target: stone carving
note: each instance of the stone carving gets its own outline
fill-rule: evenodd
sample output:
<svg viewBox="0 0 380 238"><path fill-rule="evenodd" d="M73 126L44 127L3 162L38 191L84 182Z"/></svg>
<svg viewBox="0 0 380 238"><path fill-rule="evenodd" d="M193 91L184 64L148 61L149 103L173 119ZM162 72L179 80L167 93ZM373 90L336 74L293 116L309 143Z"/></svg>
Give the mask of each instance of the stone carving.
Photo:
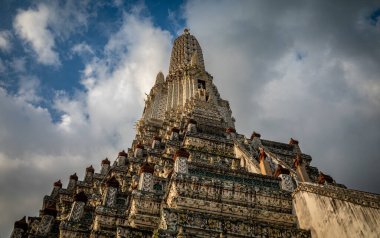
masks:
<svg viewBox="0 0 380 238"><path fill-rule="evenodd" d="M281 182L281 188L284 190L291 192L293 192L295 188L295 186L293 182L292 177L288 174L280 174L279 177L282 181Z"/></svg>
<svg viewBox="0 0 380 238"><path fill-rule="evenodd" d="M205 70L202 51L196 38L187 30L175 40L171 56L169 72L166 78L161 72L157 75L155 83L145 101L145 107L141 118L136 124L136 135L129 149L119 152L113 163L108 159L102 160L100 172L96 172L92 166L87 167L83 182L73 173L67 188L63 188L61 180L56 182L50 195L44 196L42 211L39 217L24 219L16 222L12 237L97 237L101 238L110 237L263 237L311 237L310 231L298 228L297 214L293 214L292 191L306 190L317 194L341 199L365 206L379 209L379 196L348 190L335 186L300 183L310 174L313 182L317 182L319 174L318 169L310 166L311 157L301 152L298 142L293 139L289 144L260 139L261 135L255 132L249 139L236 131L232 114L228 101L222 99L213 81L213 77ZM324 175L324 181L331 181Z"/></svg>
<svg viewBox="0 0 380 238"><path fill-rule="evenodd" d="M84 212L84 208L85 204L86 203L77 201L73 203L72 209L70 213L69 221L71 221L78 222L82 216Z"/></svg>
<svg viewBox="0 0 380 238"><path fill-rule="evenodd" d="M114 206L116 201L116 197L117 189L113 187L109 187L108 189L106 201L106 206L111 207L113 207Z"/></svg>
<svg viewBox="0 0 380 238"><path fill-rule="evenodd" d="M140 175L140 178L138 188L139 190L144 191L150 192L153 191L153 175L150 173L145 172Z"/></svg>
<svg viewBox="0 0 380 238"><path fill-rule="evenodd" d="M54 217L50 215L44 215L42 218L41 222L40 222L38 227L37 234L42 235L47 235L50 230L51 227L54 221Z"/></svg>
<svg viewBox="0 0 380 238"><path fill-rule="evenodd" d="M380 195L374 194L343 188L338 187L329 185L320 185L313 183L299 183L297 187L294 192L294 194L300 191L305 191L323 196L334 198L352 203L360 205L364 207L370 207L380 209Z"/></svg>

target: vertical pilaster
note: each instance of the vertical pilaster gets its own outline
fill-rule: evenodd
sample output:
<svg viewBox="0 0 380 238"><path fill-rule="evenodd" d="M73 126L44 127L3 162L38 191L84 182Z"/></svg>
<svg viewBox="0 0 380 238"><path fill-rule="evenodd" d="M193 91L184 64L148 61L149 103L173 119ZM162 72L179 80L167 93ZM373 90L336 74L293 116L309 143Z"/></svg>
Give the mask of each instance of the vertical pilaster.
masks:
<svg viewBox="0 0 380 238"><path fill-rule="evenodd" d="M227 140L228 139L232 139L230 140L236 139L236 131L235 129L230 127L231 128L227 128L226 131Z"/></svg>
<svg viewBox="0 0 380 238"><path fill-rule="evenodd" d="M290 138L289 143L289 144L293 146L293 153L297 155L296 156L293 162L293 165L296 170L298 178L303 182L309 182L311 181L307 173L306 168L306 164L304 160L303 162L302 155L301 157L302 152L299 146L299 141L292 138Z"/></svg>
<svg viewBox="0 0 380 238"><path fill-rule="evenodd" d="M195 120L191 119L190 119L187 126L187 132L193 133L197 132L197 122Z"/></svg>
<svg viewBox="0 0 380 238"><path fill-rule="evenodd" d="M281 178L281 188L284 190L291 192L293 192L295 188L295 185L288 169L285 168L280 165L278 165L276 170L274 174L275 177Z"/></svg>
<svg viewBox="0 0 380 238"><path fill-rule="evenodd" d="M271 170L269 162L266 160L267 156L263 148L260 148L259 158L260 164L259 163L261 172L264 175L272 175L272 170Z"/></svg>
<svg viewBox="0 0 380 238"><path fill-rule="evenodd" d="M115 177L111 177L106 183L107 186L104 199L103 200L103 205L109 207L114 207L116 203L116 199L117 191L119 187L119 183L116 179Z"/></svg>
<svg viewBox="0 0 380 238"><path fill-rule="evenodd" d="M178 173L179 174L186 174L188 173L188 169L187 160L190 154L183 148L182 148L176 152L174 156L175 163L174 164L174 172Z"/></svg>
<svg viewBox="0 0 380 238"><path fill-rule="evenodd" d="M170 140L178 140L179 138L179 129L174 127L173 129L172 127L170 138Z"/></svg>
<svg viewBox="0 0 380 238"><path fill-rule="evenodd" d="M11 234L10 238L21 238L26 237L25 233L26 233L28 229L28 225L26 221L26 217L24 216L23 218L18 221L17 220L14 224L14 228Z"/></svg>
<svg viewBox="0 0 380 238"><path fill-rule="evenodd" d="M78 177L75 172L72 176L71 174L69 181L67 189L70 190L74 189L78 180Z"/></svg>
<svg viewBox="0 0 380 238"><path fill-rule="evenodd" d="M134 155L136 158L142 158L143 156L143 152L144 146L141 144L139 143L135 146Z"/></svg>
<svg viewBox="0 0 380 238"><path fill-rule="evenodd" d="M71 209L68 220L71 221L77 222L83 217L85 204L87 203L87 197L83 191L74 196L74 202Z"/></svg>
<svg viewBox="0 0 380 238"><path fill-rule="evenodd" d="M124 151L119 152L118 157L116 160L117 167L118 166L122 166L126 165L127 161L128 154L123 150Z"/></svg>
<svg viewBox="0 0 380 238"><path fill-rule="evenodd" d="M167 88L168 86L168 91L167 102L166 111L168 111L172 108L173 98L173 82L172 77L174 76L171 76L167 82L168 82Z"/></svg>
<svg viewBox="0 0 380 238"><path fill-rule="evenodd" d="M94 169L92 165L89 165L91 166L86 168L85 180L84 178L85 182L89 182L92 181L93 176L94 172Z"/></svg>
<svg viewBox="0 0 380 238"><path fill-rule="evenodd" d="M153 191L153 177L154 169L153 165L150 164L146 162L140 166L140 177L138 186L138 190L142 191L151 192Z"/></svg>
<svg viewBox="0 0 380 238"><path fill-rule="evenodd" d="M182 82L182 85L181 86L183 91L182 98L183 98L182 103L183 108L184 106L188 96L188 90L187 85L188 85L187 83L188 79L188 75L184 75Z"/></svg>
<svg viewBox="0 0 380 238"><path fill-rule="evenodd" d="M257 150L258 149L262 146L261 141L261 135L258 133L254 131L251 136L251 142L252 140L251 144L253 147L253 148Z"/></svg>
<svg viewBox="0 0 380 238"><path fill-rule="evenodd" d="M156 135L153 139L152 143L152 147L150 148L154 149L158 149L160 148L161 138L157 136Z"/></svg>
<svg viewBox="0 0 380 238"><path fill-rule="evenodd" d="M104 158L106 159L102 160L101 165L101 174L104 175L108 173L110 166L110 160L109 162L108 158Z"/></svg>
<svg viewBox="0 0 380 238"><path fill-rule="evenodd" d="M306 171L306 165L302 158L300 154L297 154L293 164L296 169L297 174L300 181L305 182L310 182L310 179Z"/></svg>
<svg viewBox="0 0 380 238"><path fill-rule="evenodd" d="M54 223L55 218L57 215L57 211L54 204L44 209L42 213L42 218L38 226L37 230L37 234L43 236L47 235L50 231Z"/></svg>

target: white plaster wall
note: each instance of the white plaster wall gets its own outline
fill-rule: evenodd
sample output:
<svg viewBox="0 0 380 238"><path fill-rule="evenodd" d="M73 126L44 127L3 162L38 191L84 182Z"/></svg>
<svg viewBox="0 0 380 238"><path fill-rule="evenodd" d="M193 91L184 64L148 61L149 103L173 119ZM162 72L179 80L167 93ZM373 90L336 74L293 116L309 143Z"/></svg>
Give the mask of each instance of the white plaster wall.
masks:
<svg viewBox="0 0 380 238"><path fill-rule="evenodd" d="M347 237L353 237L357 238L362 237L380 237L380 209L371 208L348 202L304 191L297 191L293 196L293 204L299 223L300 228L311 230L312 238Z"/></svg>

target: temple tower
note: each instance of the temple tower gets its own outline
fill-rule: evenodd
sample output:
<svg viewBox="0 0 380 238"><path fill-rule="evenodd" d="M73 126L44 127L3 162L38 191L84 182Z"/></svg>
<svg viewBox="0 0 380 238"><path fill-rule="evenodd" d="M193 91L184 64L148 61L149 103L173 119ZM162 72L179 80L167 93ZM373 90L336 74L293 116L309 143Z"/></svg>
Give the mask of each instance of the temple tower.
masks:
<svg viewBox="0 0 380 238"><path fill-rule="evenodd" d="M39 217L23 218L15 223L12 237L109 238L159 237L166 238L193 237L291 237L301 238L316 237L376 237L380 232L380 196L363 192L346 189L344 185L336 183L334 179L311 165L312 157L302 152L299 142L292 138L286 143L263 139L256 131L249 137L237 132L228 101L221 99L212 77L206 70L201 47L197 39L187 30L174 41L168 74L158 73L154 84L145 102L145 108L136 128L137 132L130 148L115 154L113 163L107 158L102 160L99 173L91 166L86 169L82 180L75 174L71 175L68 185L65 189L60 180L55 182L51 194L44 197Z"/></svg>

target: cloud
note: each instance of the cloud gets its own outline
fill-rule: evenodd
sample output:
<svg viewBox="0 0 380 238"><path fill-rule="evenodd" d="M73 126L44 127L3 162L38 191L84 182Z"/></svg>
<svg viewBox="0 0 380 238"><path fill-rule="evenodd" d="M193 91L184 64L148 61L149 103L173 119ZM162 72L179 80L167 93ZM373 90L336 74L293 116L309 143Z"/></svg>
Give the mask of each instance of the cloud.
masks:
<svg viewBox="0 0 380 238"><path fill-rule="evenodd" d="M5 31L0 31L0 50L7 52L8 51L11 49L12 45L10 41L11 37L11 35L10 31L4 30Z"/></svg>
<svg viewBox="0 0 380 238"><path fill-rule="evenodd" d="M86 27L88 15L86 12L87 2L76 3L75 1L65 1L65 3L60 3L57 1L53 1L48 3L41 3L26 10L19 10L14 20L13 26L18 36L30 46L36 55L39 63L47 65L59 66L61 64L59 54L57 51L57 40L65 40L73 31L79 27Z"/></svg>
<svg viewBox="0 0 380 238"><path fill-rule="evenodd" d="M323 1L315 2L293 1L282 3L248 1L237 4L227 1L221 1L217 4L212 1L195 1L186 2L185 13L188 26L200 42L204 53L206 68L214 77L214 81L224 98L230 101L232 110L237 122L238 131L249 136L253 130L259 131L265 138L285 142L291 137L299 139L304 152L313 155L312 164L332 176L339 182L353 188L380 193L377 185L380 180L373 166L379 158L376 149L376 144L380 143L379 127L380 115L380 80L379 49L380 32L377 25L367 20L380 6L374 2L366 3L351 1L328 3ZM358 173L357 168L366 173Z"/></svg>
<svg viewBox="0 0 380 238"><path fill-rule="evenodd" d="M60 63L58 54L55 50L55 41L53 33L48 29L49 19L52 14L47 6L43 4L40 4L37 9L32 9L20 11L16 17L14 23L14 27L17 33L21 38L29 43L37 55L37 59L40 63L48 65L59 65Z"/></svg>
<svg viewBox="0 0 380 238"><path fill-rule="evenodd" d="M94 56L95 53L91 46L85 43L85 42L81 42L83 43L76 44L71 48L71 52L80 56L85 56L87 55Z"/></svg>
<svg viewBox="0 0 380 238"><path fill-rule="evenodd" d="M91 164L98 168L102 159L107 156L112 160L120 150L128 148L134 136L134 124L142 113L145 92L149 91L154 82L156 74L160 71L168 69L171 36L168 32L155 27L149 18L141 16L138 12L130 13L126 12L119 30L110 36L107 43L99 56L93 55L83 69L81 81L85 90L76 92L73 96L63 91L57 91L53 101L53 108L62 116L56 123L52 122L51 112L35 103L42 99L39 90L40 80L33 76L26 76L21 80L17 93L11 94L0 87L0 109L2 113L0 120L0 185L4 189L0 196L0 208L5 215L0 220L0 230L9 230L12 226L12 222L25 214L30 216L37 215L44 194L50 193L51 186L54 181L61 179L66 182L70 173L78 172L79 177L83 176L85 168ZM79 52L88 49L83 43L81 46L74 47L73 51ZM25 194L28 194L28 201L25 200Z"/></svg>

